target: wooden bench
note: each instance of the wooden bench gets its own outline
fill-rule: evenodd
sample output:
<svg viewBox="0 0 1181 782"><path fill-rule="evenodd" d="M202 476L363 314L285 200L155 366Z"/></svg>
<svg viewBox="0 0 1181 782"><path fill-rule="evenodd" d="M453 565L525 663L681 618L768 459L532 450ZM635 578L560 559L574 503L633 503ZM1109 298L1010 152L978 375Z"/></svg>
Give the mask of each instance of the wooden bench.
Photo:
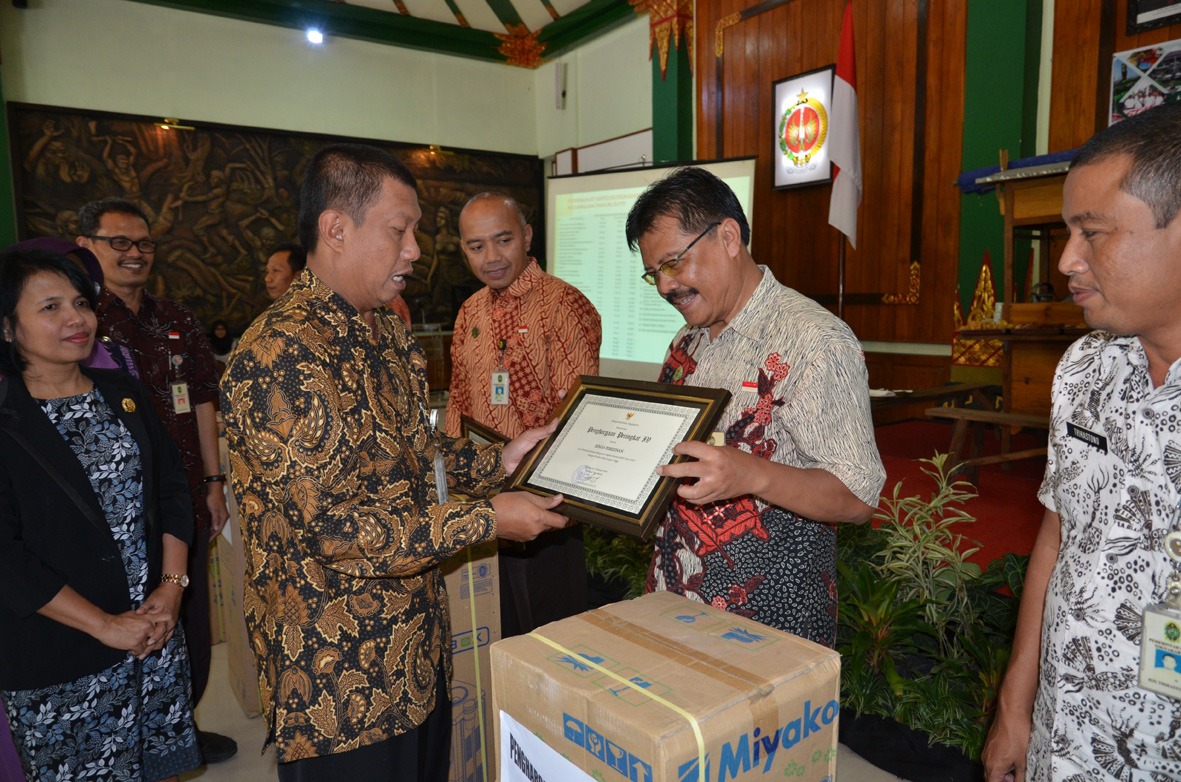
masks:
<svg viewBox="0 0 1181 782"><path fill-rule="evenodd" d="M871 411L875 418L875 424L880 422L879 412L906 406L937 404L951 402L962 404L973 401L988 410L995 409L995 399L992 389L999 390L996 385L985 383L954 383L933 388L899 392L887 397L871 397ZM917 415L917 410L910 415Z"/></svg>
<svg viewBox="0 0 1181 782"><path fill-rule="evenodd" d="M974 485L978 483L979 467L988 464L1007 463L1020 459L1044 456L1048 450L1044 447L1019 451L1009 451L1009 437L1002 437L1002 450L1000 454L986 457L981 455L984 429L990 426L1003 427L1006 434L1010 427L1031 428L1048 431L1050 423L1048 416L961 408L938 408L928 408L924 413L931 419L954 421L948 460L946 466L948 476L961 471L964 478ZM969 458L963 459L963 452L969 431L973 434Z"/></svg>

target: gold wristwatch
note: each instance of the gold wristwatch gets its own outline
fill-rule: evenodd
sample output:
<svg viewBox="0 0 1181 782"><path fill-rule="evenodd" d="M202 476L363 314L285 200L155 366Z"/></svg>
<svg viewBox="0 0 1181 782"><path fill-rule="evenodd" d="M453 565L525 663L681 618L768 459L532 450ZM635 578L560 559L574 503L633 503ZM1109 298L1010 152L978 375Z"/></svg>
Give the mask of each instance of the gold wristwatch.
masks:
<svg viewBox="0 0 1181 782"><path fill-rule="evenodd" d="M161 583L171 583L179 585L182 589L188 587L190 580L188 575L164 574L161 577Z"/></svg>

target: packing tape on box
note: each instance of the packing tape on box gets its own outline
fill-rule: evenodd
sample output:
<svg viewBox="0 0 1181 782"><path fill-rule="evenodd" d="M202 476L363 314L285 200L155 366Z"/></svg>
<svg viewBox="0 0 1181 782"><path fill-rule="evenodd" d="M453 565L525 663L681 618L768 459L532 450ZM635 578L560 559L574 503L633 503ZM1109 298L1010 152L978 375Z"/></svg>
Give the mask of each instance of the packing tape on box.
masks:
<svg viewBox="0 0 1181 782"><path fill-rule="evenodd" d="M581 657L581 661L593 669L633 689L640 694L669 709L681 716L688 722L693 731L697 747L698 765L699 773L704 779L705 761L705 746L699 722L693 715L684 709L656 694L648 691L636 683L623 677L591 660ZM573 657L577 656L575 652L550 639L535 632L530 632L528 636L536 639L551 647L560 653Z"/></svg>
<svg viewBox="0 0 1181 782"><path fill-rule="evenodd" d="M688 647L601 609L596 609L582 614L579 618L629 642L674 661L730 688L741 691L753 690L764 697L774 689L775 683L765 677Z"/></svg>
<svg viewBox="0 0 1181 782"><path fill-rule="evenodd" d="M472 651L473 655L477 707L479 730L479 745L477 750L481 758L485 760L486 742L486 735L484 697L481 679L481 663L479 657L479 639L476 604L475 583L472 556L473 546L469 546L465 549L467 560L466 566L468 583L472 633L474 643ZM482 761L480 765L485 782L487 782L488 764Z"/></svg>

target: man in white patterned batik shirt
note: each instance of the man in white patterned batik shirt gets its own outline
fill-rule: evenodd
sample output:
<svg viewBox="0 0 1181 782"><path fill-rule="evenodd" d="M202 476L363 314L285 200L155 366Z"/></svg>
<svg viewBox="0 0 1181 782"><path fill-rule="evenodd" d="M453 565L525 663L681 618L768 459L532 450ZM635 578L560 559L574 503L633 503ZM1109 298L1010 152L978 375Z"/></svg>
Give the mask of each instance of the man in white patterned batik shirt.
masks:
<svg viewBox="0 0 1181 782"><path fill-rule="evenodd" d="M780 284L767 267L757 265L747 249L750 229L736 196L724 182L701 168L681 168L647 189L632 208L625 228L630 248L641 250L646 279L687 321L672 341L659 381L731 390L732 396L719 426L725 445L685 442L673 450L696 460L659 468L660 474L685 478L659 530L646 590L669 590L832 647L836 632L835 522L864 523L874 512L885 477L873 434L865 364L861 346L847 325L810 299Z"/></svg>
<svg viewBox="0 0 1181 782"><path fill-rule="evenodd" d="M1073 344L1060 362L1054 379L1048 464L1039 496L1047 511L1027 571L1014 647L984 756L988 781L1181 780L1181 700L1139 687L1142 621L1146 608L1164 601L1167 579L1177 566L1165 553L1164 537L1181 526L1181 246L1181 105L1169 104L1124 120L1093 137L1074 158L1064 188L1063 217L1071 233L1058 266L1070 278L1070 291L1094 331Z"/></svg>

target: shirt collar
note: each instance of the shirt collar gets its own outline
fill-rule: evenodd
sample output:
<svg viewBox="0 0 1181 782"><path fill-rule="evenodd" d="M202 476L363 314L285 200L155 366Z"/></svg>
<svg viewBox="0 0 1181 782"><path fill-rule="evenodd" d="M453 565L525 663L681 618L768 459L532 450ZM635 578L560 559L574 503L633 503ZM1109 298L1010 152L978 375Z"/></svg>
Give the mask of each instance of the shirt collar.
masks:
<svg viewBox="0 0 1181 782"><path fill-rule="evenodd" d="M145 289L142 293L141 305L138 312L133 313L125 302L118 296L105 287L102 287L98 295L98 304L105 307L116 306L123 309L132 317L138 317L142 315L146 312L150 312L154 310L156 306L156 298Z"/></svg>
<svg viewBox="0 0 1181 782"><path fill-rule="evenodd" d="M1143 375L1148 388L1153 387L1149 374L1149 361L1145 350L1139 338L1135 336L1116 336L1106 332L1095 331L1090 334L1098 336L1101 332L1106 340L1106 348L1122 354L1135 373ZM1177 359L1170 367L1166 375L1163 386L1181 387L1181 359ZM1154 391L1161 387L1155 387Z"/></svg>
<svg viewBox="0 0 1181 782"><path fill-rule="evenodd" d="M765 315L768 311L766 304L779 284L766 265L758 265L763 278L737 315L730 321L719 335L719 338L728 331L732 331L737 335L753 341L760 341L765 333L768 320Z"/></svg>
<svg viewBox="0 0 1181 782"><path fill-rule="evenodd" d="M302 307L315 313L331 322L347 324L356 331L357 335L368 337L372 332L358 310L340 295L317 277L311 269L307 268L293 281L289 289L288 307ZM378 325L379 334L384 335L391 330L387 322L389 317L398 317L387 304L374 310Z"/></svg>
<svg viewBox="0 0 1181 782"><path fill-rule="evenodd" d="M540 268L536 260L530 255L529 262L518 278L502 291L491 291L494 300L504 297L523 298L534 286L538 284L545 274Z"/></svg>

